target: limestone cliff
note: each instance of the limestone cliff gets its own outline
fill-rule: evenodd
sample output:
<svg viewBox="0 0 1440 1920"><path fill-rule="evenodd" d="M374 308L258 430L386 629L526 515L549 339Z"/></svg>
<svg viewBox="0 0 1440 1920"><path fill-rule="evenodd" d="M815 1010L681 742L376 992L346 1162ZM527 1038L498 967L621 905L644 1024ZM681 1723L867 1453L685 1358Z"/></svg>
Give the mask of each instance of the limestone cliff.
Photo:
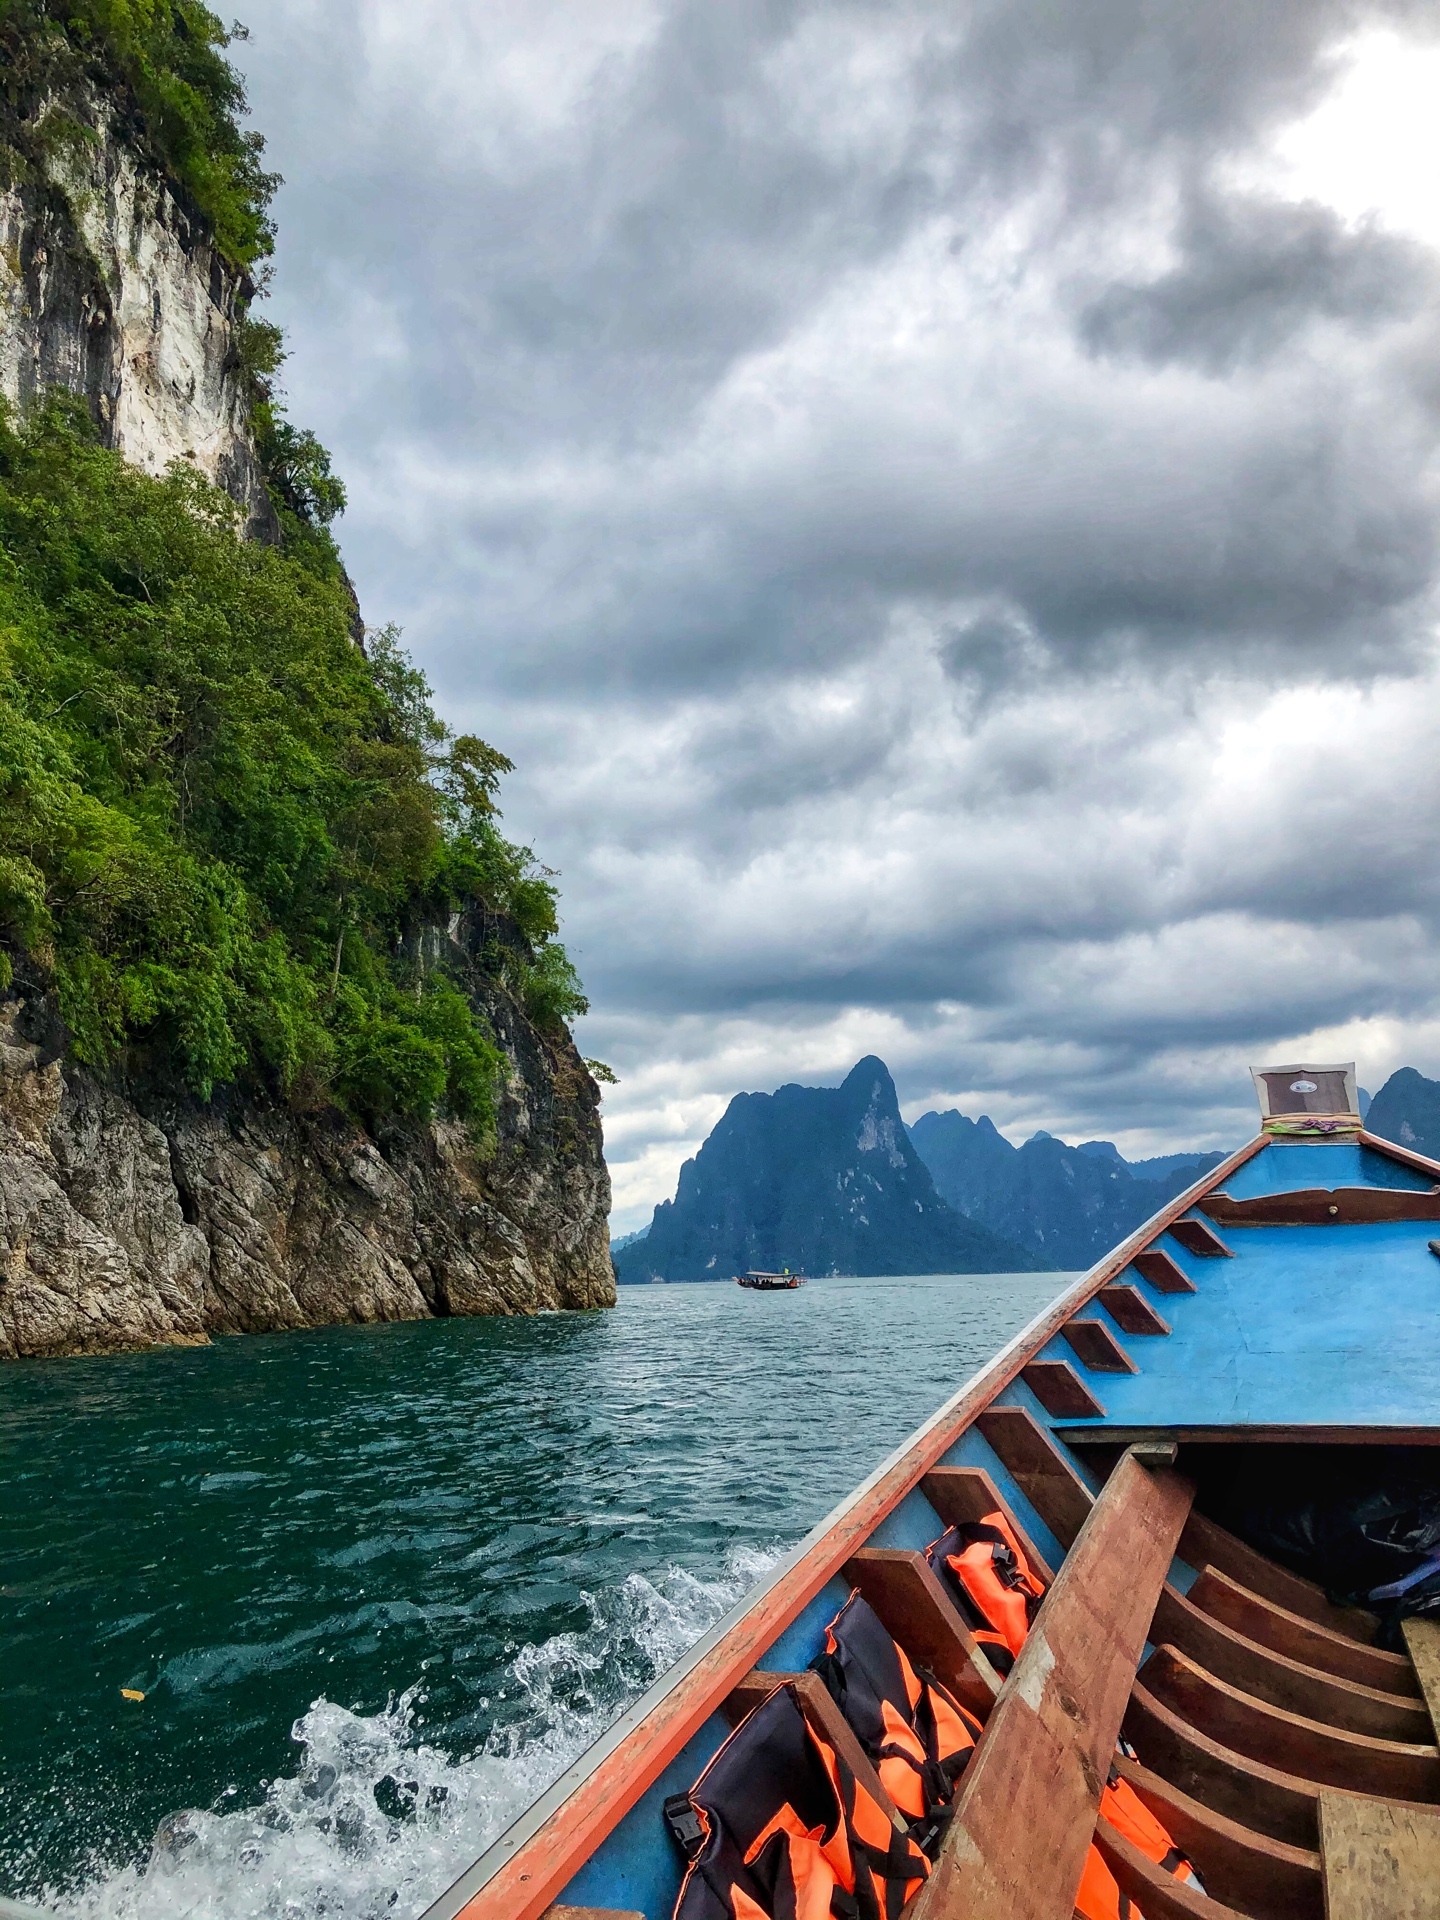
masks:
<svg viewBox="0 0 1440 1920"><path fill-rule="evenodd" d="M71 137L38 148L29 176L0 191L0 393L20 407L48 388L61 387L85 399L103 442L150 472L161 472L176 457L188 460L241 504L252 536L270 534L275 524L251 434L237 342L237 302L251 289L222 259L197 220L185 212L164 176L126 139L116 106L88 90L38 105L32 118L63 114Z"/></svg>
<svg viewBox="0 0 1440 1920"><path fill-rule="evenodd" d="M477 916L423 934L483 1007L506 1058L495 1138L479 1149L455 1123L397 1124L370 1133L332 1108L306 1114L235 1093L210 1103L103 1083L69 1062L46 996L22 986L0 1001L0 1356L40 1356L202 1342L214 1333L271 1331L327 1324L611 1305L615 1296L606 1225L611 1194L602 1155L597 1090L567 1033L538 1032L482 959L495 942L493 916Z"/></svg>
<svg viewBox="0 0 1440 1920"><path fill-rule="evenodd" d="M75 1064L43 967L7 938L15 984L0 994L0 1355L15 1357L102 1351L336 1322L604 1306L615 1301L606 1227L609 1199L595 1085L562 1023L534 1025L497 954L518 947L521 964L536 958L519 929L482 906L412 930L410 959L441 966L487 1023L503 1055L493 1131L479 1142L455 1120L361 1123L319 1098L291 1103L231 1086L205 1102L145 1074L98 1076ZM25 165L0 178L0 391L18 411L55 386L83 398L104 444L153 474L185 459L240 503L250 537L280 537L256 450L239 347L241 307L254 290L222 257L200 218L133 129L134 100L85 87L25 103L25 127L33 133L53 110L62 135L28 138Z"/></svg>

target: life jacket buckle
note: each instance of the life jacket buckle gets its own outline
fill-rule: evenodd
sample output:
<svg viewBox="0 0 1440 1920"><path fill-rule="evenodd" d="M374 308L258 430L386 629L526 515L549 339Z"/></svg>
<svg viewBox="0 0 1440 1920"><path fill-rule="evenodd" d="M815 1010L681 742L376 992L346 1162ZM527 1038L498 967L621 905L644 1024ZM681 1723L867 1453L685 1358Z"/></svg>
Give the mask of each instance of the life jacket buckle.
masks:
<svg viewBox="0 0 1440 1920"><path fill-rule="evenodd" d="M700 1853L706 1837L705 1827L688 1794L682 1793L668 1797L663 1804L663 1814L670 1831L688 1860L693 1861Z"/></svg>

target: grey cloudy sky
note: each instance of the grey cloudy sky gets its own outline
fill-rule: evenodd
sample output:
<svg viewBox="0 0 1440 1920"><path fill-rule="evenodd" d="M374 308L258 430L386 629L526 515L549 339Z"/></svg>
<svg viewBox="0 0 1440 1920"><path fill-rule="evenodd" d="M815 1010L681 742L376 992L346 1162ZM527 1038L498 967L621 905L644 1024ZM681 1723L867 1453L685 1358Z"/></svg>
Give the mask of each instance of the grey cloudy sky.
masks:
<svg viewBox="0 0 1440 1920"><path fill-rule="evenodd" d="M482 732L516 760L506 819L562 876L565 933L594 1001L580 1039L622 1075L605 1099L618 1232L642 1223L735 1090L835 1079L869 1050L891 1063L907 1115L952 1103L1009 1131L1112 1136L1130 1151L1229 1141L1249 1129L1248 1060L1353 1053L1372 1088L1398 1063L1440 1072L1437 688L1440 11L1435 6L1146 0L785 4L777 0L247 0L251 100L285 185L272 313L288 330L292 411L331 444L352 493L341 539L371 624L398 619L453 723Z"/></svg>

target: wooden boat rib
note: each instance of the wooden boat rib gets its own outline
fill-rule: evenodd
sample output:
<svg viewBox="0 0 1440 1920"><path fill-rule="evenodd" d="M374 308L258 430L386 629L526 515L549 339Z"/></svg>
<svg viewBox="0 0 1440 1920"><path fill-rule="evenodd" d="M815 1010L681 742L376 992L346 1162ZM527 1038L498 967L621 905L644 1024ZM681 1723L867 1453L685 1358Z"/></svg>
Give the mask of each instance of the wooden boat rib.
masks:
<svg viewBox="0 0 1440 1920"><path fill-rule="evenodd" d="M1433 1445L1440 1437L1440 1266L1431 1247L1440 1165L1365 1132L1353 1110L1354 1068L1286 1068L1261 1075L1262 1131L1123 1242L995 1356L605 1734L429 1908L423 1920L537 1920L547 1912L669 1920L686 1864L660 1812L666 1797L687 1792L735 1725L787 1679L800 1709L901 1828L904 1824L830 1694L809 1668L838 1609L858 1589L896 1642L984 1724L928 1879L906 1909L906 1920L1069 1920L1091 1842L1144 1919L1381 1919L1433 1911L1412 1902L1440 1885L1440 1628L1407 1622L1405 1653L1379 1645L1376 1615L1334 1600L1200 1511L1186 1465L1214 1445L1243 1446L1247 1464L1278 1443ZM1046 1591L1009 1677L1002 1682L922 1552L946 1528L1000 1512ZM1206 1891L1181 1884L1099 1816L1101 1789L1112 1765L1196 1865ZM1312 1102L1346 1091L1351 1111L1286 1110L1287 1075Z"/></svg>

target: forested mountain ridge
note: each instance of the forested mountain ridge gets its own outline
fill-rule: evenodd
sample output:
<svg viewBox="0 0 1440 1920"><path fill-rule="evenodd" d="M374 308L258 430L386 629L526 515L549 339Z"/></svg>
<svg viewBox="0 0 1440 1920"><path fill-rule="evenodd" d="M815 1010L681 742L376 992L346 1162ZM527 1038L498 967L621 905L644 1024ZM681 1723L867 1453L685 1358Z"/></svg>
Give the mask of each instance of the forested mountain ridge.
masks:
<svg viewBox="0 0 1440 1920"><path fill-rule="evenodd" d="M365 637L330 529L345 499L323 447L284 418L278 332L251 317L252 270L270 248L270 191L218 20L190 0L127 13L98 0L0 5L0 1018L0 1353L59 1353L345 1319L602 1304L613 1300L597 1088L567 1029L585 1001L559 938L555 891L543 868L500 832L497 789L510 763L481 739L451 737L393 632Z"/></svg>
<svg viewBox="0 0 1440 1920"><path fill-rule="evenodd" d="M902 1123L892 1079L883 1062L871 1056L860 1061L838 1088L781 1087L773 1094L737 1094L697 1154L681 1168L675 1200L658 1206L647 1234L616 1252L621 1281L725 1279L752 1268L840 1274L1029 1271L1042 1264L1011 1243L960 1215L939 1196Z"/></svg>
<svg viewBox="0 0 1440 1920"><path fill-rule="evenodd" d="M1107 1141L1071 1146L1042 1132L1015 1148L984 1115L973 1121L954 1110L924 1114L909 1129L917 1150L932 1174L938 1192L958 1210L1058 1269L1086 1268L1222 1157L1218 1152L1163 1157L1158 1163L1128 1164Z"/></svg>

